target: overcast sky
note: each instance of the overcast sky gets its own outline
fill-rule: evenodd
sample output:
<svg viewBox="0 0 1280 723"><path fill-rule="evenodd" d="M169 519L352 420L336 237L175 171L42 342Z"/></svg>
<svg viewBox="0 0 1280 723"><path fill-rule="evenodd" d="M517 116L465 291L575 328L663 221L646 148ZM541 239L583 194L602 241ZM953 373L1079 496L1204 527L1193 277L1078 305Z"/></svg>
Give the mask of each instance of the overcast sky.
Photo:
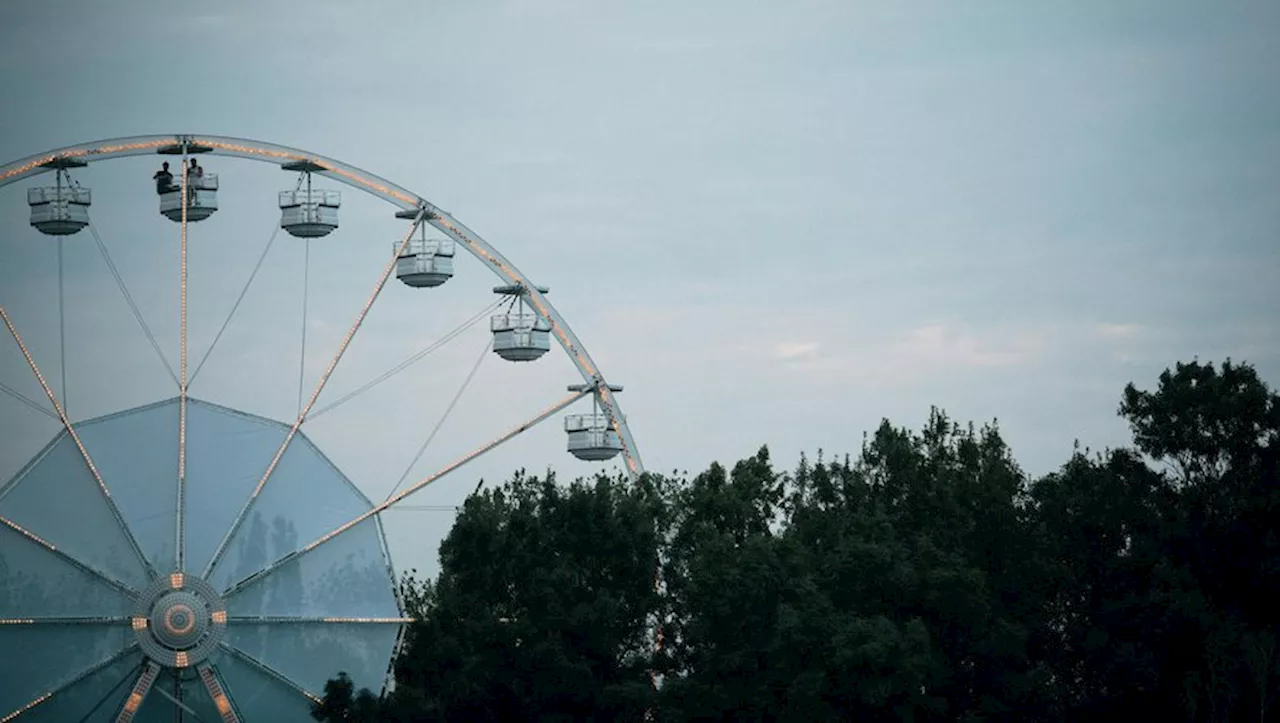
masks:
<svg viewBox="0 0 1280 723"><path fill-rule="evenodd" d="M0 162L90 140L147 133L210 133L273 141L341 159L406 186L453 213L542 285L615 384L648 468L697 471L713 460L731 462L767 443L785 468L803 452L852 453L883 417L917 428L935 404L961 421L997 419L1022 466L1038 476L1065 462L1075 438L1095 449L1128 441L1115 409L1126 382L1149 386L1176 360L1247 360L1280 385L1280 82L1280 4L1272 2L665 2L274 2L235 0L205 3L8 0L0 6ZM370 496L382 497L396 482L484 348L483 324L390 383L315 422L313 438ZM70 411L81 419L173 395L166 372L140 333L87 232L64 244ZM281 236L193 394L285 421L297 410L303 242ZM76 177L95 190L94 223L172 364L177 356L177 226L157 216L149 179L157 160L144 158L83 169ZM222 211L192 228L192 355L203 355L277 223L274 192L295 180L262 164L208 158L223 180ZM406 224L348 189L339 232L311 246L306 386L309 391ZM430 292L391 284L322 400L340 397L484 308L496 278L471 258L458 259L458 278ZM417 479L559 397L576 374L559 351L532 369L489 358L410 479ZM0 189L0 295L47 375L59 381L56 242L27 227L24 183ZM573 477L593 470L567 456L558 418L418 496L414 504L457 504L481 476L501 478L520 465ZM6 479L57 430L53 422L2 396L0 474ZM391 527L400 565L430 569L448 515L405 511ZM11 342L0 344L3 382L38 396Z"/></svg>

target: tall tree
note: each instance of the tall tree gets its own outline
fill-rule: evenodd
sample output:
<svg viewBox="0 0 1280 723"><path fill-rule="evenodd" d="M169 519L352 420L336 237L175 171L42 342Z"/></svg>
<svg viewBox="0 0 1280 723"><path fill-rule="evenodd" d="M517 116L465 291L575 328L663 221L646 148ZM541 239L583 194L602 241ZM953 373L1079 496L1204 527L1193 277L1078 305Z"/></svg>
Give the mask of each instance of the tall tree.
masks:
<svg viewBox="0 0 1280 723"><path fill-rule="evenodd" d="M1276 483L1277 448L1280 443L1280 397L1263 382L1250 364L1233 364L1229 359L1216 369L1213 363L1180 363L1162 373L1155 392L1140 391L1129 384L1119 411L1130 423L1138 449L1167 471L1175 491L1169 499L1165 545L1168 567L1195 583L1195 625L1188 639L1180 673L1189 697L1209 720L1225 720L1248 709L1263 717L1275 703L1275 642L1280 634L1280 614L1273 601L1280 597L1280 489Z"/></svg>
<svg viewBox="0 0 1280 723"><path fill-rule="evenodd" d="M658 562L660 497L650 485L633 486L628 480L599 478L592 484L556 485L553 479L518 476L507 485L469 498L440 551L441 571L397 669L397 693L440 720L640 720L651 703L652 689L649 677L650 623L659 603L653 581Z"/></svg>

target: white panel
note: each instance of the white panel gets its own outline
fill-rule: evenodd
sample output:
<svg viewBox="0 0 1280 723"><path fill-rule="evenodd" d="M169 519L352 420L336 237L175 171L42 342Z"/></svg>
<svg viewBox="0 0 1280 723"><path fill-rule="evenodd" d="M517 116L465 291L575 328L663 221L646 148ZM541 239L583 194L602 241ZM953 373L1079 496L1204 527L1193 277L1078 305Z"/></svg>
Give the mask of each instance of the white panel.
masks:
<svg viewBox="0 0 1280 723"><path fill-rule="evenodd" d="M383 552L376 519L370 518L320 546L288 562L227 599L228 613L232 616L371 617L396 617L399 613L387 560Z"/></svg>
<svg viewBox="0 0 1280 723"><path fill-rule="evenodd" d="M143 587L149 579L141 562L129 544L123 528L114 517L104 496L81 454L68 434L64 434L48 453L24 475L0 502L0 514L70 555L135 587Z"/></svg>
<svg viewBox="0 0 1280 723"><path fill-rule="evenodd" d="M347 672L357 688L368 688L376 694L380 693L400 628L397 624L306 624L233 625L228 628L226 641L311 691L322 692L326 681L335 677L340 672Z"/></svg>
<svg viewBox="0 0 1280 723"><path fill-rule="evenodd" d="M133 634L126 624L109 625L100 625L10 625L0 627L0 675L0 718L45 693L55 689L79 672L122 651Z"/></svg>
<svg viewBox="0 0 1280 723"><path fill-rule="evenodd" d="M311 443L304 435L299 434L294 439L251 508L247 517L209 579L216 589L224 590L285 555L298 549L373 507Z"/></svg>
<svg viewBox="0 0 1280 723"><path fill-rule="evenodd" d="M222 654L216 663L216 667L235 706L250 721L270 721L274 723L308 723L314 720L310 717L311 701L303 695L247 663L230 655ZM318 695L324 691L311 691Z"/></svg>
<svg viewBox="0 0 1280 723"><path fill-rule="evenodd" d="M201 575L235 517L246 501L287 434L287 429L281 424L189 399L187 429L187 501L188 515L186 528L188 570Z"/></svg>
<svg viewBox="0 0 1280 723"><path fill-rule="evenodd" d="M92 616L122 616L130 613L133 601L123 592L107 584L99 577L76 567L63 558L6 526L0 524L0 617L8 618Z"/></svg>
<svg viewBox="0 0 1280 723"><path fill-rule="evenodd" d="M175 569L179 405L177 399L78 425L77 430L139 545L161 574Z"/></svg>

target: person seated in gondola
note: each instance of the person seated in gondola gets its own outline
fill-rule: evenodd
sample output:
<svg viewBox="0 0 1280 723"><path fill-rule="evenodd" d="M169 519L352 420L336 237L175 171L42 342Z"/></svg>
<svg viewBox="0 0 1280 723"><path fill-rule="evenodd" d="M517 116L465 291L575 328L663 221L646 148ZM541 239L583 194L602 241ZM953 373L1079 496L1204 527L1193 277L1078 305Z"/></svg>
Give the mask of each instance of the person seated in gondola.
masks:
<svg viewBox="0 0 1280 723"><path fill-rule="evenodd" d="M172 173L169 169L169 164L167 161L162 164L162 168L154 174L153 179L155 180L157 193L160 194L175 190L173 182L174 177Z"/></svg>

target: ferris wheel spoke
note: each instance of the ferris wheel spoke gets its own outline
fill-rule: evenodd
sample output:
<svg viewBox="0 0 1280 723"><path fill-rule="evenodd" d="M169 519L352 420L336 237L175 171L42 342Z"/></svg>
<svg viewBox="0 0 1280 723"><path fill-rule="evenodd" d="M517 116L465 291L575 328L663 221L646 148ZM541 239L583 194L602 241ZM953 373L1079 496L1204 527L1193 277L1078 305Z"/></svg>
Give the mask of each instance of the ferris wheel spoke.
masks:
<svg viewBox="0 0 1280 723"><path fill-rule="evenodd" d="M0 723L8 723L26 714L39 706L47 703L73 686L93 675L109 667L138 650L138 645L133 643L107 658L89 666L68 678L52 689L0 718Z"/></svg>
<svg viewBox="0 0 1280 723"><path fill-rule="evenodd" d="M37 402L31 399L20 392L0 382L0 391L4 392L16 400L24 404L32 409L60 422L61 420L58 415L42 406Z"/></svg>
<svg viewBox="0 0 1280 723"><path fill-rule="evenodd" d="M58 237L57 244L58 290L58 296L60 368L61 375L60 386L64 406L69 407L69 393L67 383L66 323L64 279L64 238Z"/></svg>
<svg viewBox="0 0 1280 723"><path fill-rule="evenodd" d="M387 509L432 483L533 427L592 392L588 388L570 394L533 417L492 440L480 446L446 466L303 547L282 557L237 583L223 593L223 598L228 598L267 576L281 567L312 551Z"/></svg>
<svg viewBox="0 0 1280 723"><path fill-rule="evenodd" d="M18 533L31 542L62 559L76 568L95 577L100 579L109 585L131 596L137 595L138 590L89 564L67 553L14 522L0 515L0 523Z"/></svg>
<svg viewBox="0 0 1280 723"><path fill-rule="evenodd" d="M498 301L488 304L480 311L434 341L427 347L415 353L404 361L363 385L310 414L306 421L312 421L324 414L335 409L359 395L370 390L391 378L442 347L462 334L506 302L500 298Z"/></svg>
<svg viewBox="0 0 1280 723"><path fill-rule="evenodd" d="M172 380L175 386L179 386L180 382L176 373L160 346L155 336L125 283L122 276L114 262L94 223L90 221L88 227L107 266L139 326Z"/></svg>
<svg viewBox="0 0 1280 723"><path fill-rule="evenodd" d="M301 321L301 337L297 394L297 414L301 415L303 400L307 341L307 324L309 293L310 250L311 240L307 237L304 241L303 275L302 308Z"/></svg>
<svg viewBox="0 0 1280 723"><path fill-rule="evenodd" d="M178 460L175 521L175 567L180 572L185 571L185 525L186 517L185 502L187 404L188 388L188 241L189 211L195 191L190 187L189 170L187 159L187 147L184 142L182 155L180 238L180 366L179 399Z"/></svg>
<svg viewBox="0 0 1280 723"><path fill-rule="evenodd" d="M124 624L129 622L130 618L126 616L65 616L61 617L4 618L0 618L0 625L28 626L49 625L62 626L67 625L101 625Z"/></svg>
<svg viewBox="0 0 1280 723"><path fill-rule="evenodd" d="M426 439L420 447L396 484L388 494L386 499L390 499L399 489L417 464L456 406L462 395L470 384L492 347L492 337L489 337L474 365Z"/></svg>
<svg viewBox="0 0 1280 723"><path fill-rule="evenodd" d="M320 697L300 686L294 681L264 662L236 647L222 640L218 646L237 659L251 666L275 681L287 687L292 691L314 703L322 702Z"/></svg>
<svg viewBox="0 0 1280 723"><path fill-rule="evenodd" d="M361 624L380 625L385 624L398 625L416 622L416 618L406 617L346 617L324 616L229 616L227 620L228 625L297 624Z"/></svg>
<svg viewBox="0 0 1280 723"><path fill-rule="evenodd" d="M335 369L358 331L395 268L398 259L423 221L426 209L419 211L411 227L402 239L391 259L384 269L368 299L340 344L335 355L320 378L308 401L303 407L272 460L215 551L202 576L207 578L221 559L232 539L247 517L248 513L313 407Z"/></svg>
<svg viewBox="0 0 1280 723"><path fill-rule="evenodd" d="M193 384L227 329L261 269L272 247L280 229L279 224L273 224L274 229L267 242L265 247L248 279L237 298L226 318L223 322L209 347L196 365L188 380L188 389Z"/></svg>
<svg viewBox="0 0 1280 723"><path fill-rule="evenodd" d="M56 395L37 366L29 350L22 340L11 318L3 306L0 306L0 318L9 331L61 420L68 434L73 441L96 483L112 515L115 519L131 549L138 558L147 574L154 578L156 573L149 559L143 553L132 531L125 521L102 477Z"/></svg>

